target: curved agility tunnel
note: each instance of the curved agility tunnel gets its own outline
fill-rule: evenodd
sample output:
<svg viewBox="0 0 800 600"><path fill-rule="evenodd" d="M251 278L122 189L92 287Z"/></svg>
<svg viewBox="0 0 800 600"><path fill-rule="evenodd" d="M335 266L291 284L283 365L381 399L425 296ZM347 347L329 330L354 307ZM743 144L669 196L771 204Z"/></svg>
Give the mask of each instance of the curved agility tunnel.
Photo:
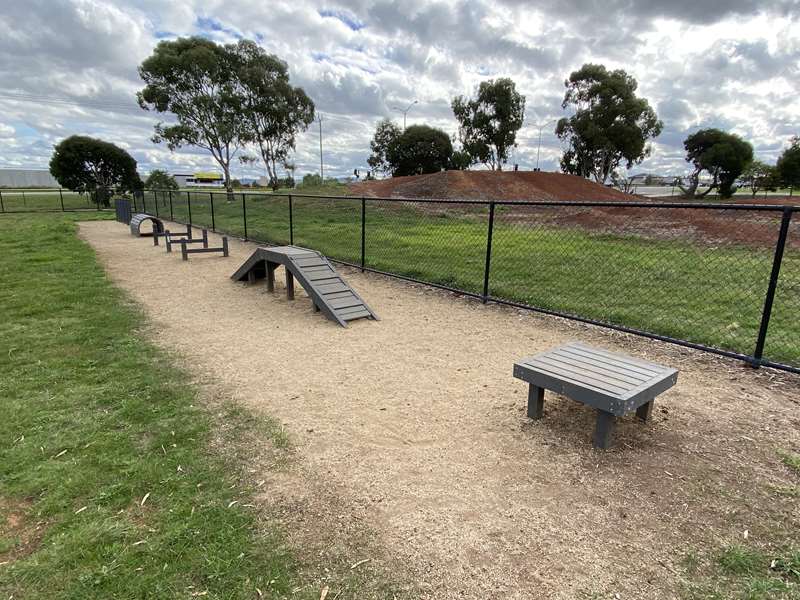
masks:
<svg viewBox="0 0 800 600"><path fill-rule="evenodd" d="M156 234L163 234L165 230L164 225L162 220L154 216L143 213L139 213L132 216L130 220L130 230L132 235L140 237L150 237ZM141 224L148 220L152 222L153 232L141 232Z"/></svg>
<svg viewBox="0 0 800 600"><path fill-rule="evenodd" d="M316 251L296 246L284 246L280 247L259 247L240 267L231 277L231 280L253 282L258 279L266 278L268 291L274 291L274 270L281 265L285 267L287 298L291 300L294 296L294 279L298 281L312 300L315 311L320 311L329 319L346 328L348 321L364 318L378 320L378 317L338 273L328 259Z"/></svg>

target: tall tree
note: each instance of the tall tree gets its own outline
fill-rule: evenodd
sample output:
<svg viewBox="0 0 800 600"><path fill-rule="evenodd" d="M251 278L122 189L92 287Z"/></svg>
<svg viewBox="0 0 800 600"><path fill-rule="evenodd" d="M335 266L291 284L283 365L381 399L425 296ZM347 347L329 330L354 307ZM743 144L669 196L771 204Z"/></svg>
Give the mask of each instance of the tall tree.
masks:
<svg viewBox="0 0 800 600"><path fill-rule="evenodd" d="M447 169L450 163L453 152L452 144L449 137L444 131L424 125L412 125L405 129L393 147L389 157L389 161L392 167L393 176L415 175L438 172Z"/></svg>
<svg viewBox="0 0 800 600"><path fill-rule="evenodd" d="M794 188L800 186L800 137L795 136L790 141L790 146L783 151L777 162L776 168L782 184L790 188L790 196Z"/></svg>
<svg viewBox="0 0 800 600"><path fill-rule="evenodd" d="M682 192L689 197L703 197L716 189L723 198L731 197L735 191L734 183L753 158L753 149L750 143L734 134L711 128L698 131L688 136L684 142L687 162L693 163L694 169L689 178L688 187L681 186ZM703 171L707 172L712 180L707 190L697 195L697 191Z"/></svg>
<svg viewBox="0 0 800 600"><path fill-rule="evenodd" d="M647 142L658 136L664 126L646 100L636 95L637 81L623 70L608 71L604 65L585 64L580 70L573 72L565 83L566 91L561 107L575 109L575 115L559 119L555 134L569 145L561 160L561 167L564 172L585 177L592 176L598 183L605 183L609 176L624 163L627 168L640 163L651 153L651 147Z"/></svg>
<svg viewBox="0 0 800 600"><path fill-rule="evenodd" d="M85 136L74 135L63 140L56 145L49 164L50 172L60 185L74 191L91 193L98 203L109 206L112 191L133 191L142 187L142 183L136 169L137 164L134 158L125 150L109 142Z"/></svg>
<svg viewBox="0 0 800 600"><path fill-rule="evenodd" d="M242 117L244 102L237 86L233 57L224 47L200 36L159 42L152 55L143 61L138 71L146 85L137 95L140 106L146 110L154 110L160 113L169 112L176 116L178 124L168 125L159 122L155 127L154 143L166 142L171 151L188 144L208 150L223 170L226 189L231 190L230 164L247 139L246 121Z"/></svg>
<svg viewBox="0 0 800 600"><path fill-rule="evenodd" d="M372 153L367 162L370 167L374 170L386 174L392 172L392 165L389 158L394 154L396 145L402 133L401 129L389 119L383 119L377 124L375 133L370 143Z"/></svg>
<svg viewBox="0 0 800 600"><path fill-rule="evenodd" d="M524 121L525 97L517 92L514 82L508 78L486 81L481 83L474 98L459 96L452 100L451 106L459 125L459 135L463 148L472 158L472 165L479 162L488 166L493 170L502 170L502 166L507 162L509 151L516 146L516 135Z"/></svg>
<svg viewBox="0 0 800 600"><path fill-rule="evenodd" d="M741 174L741 179L751 191L753 198L761 190L775 190L776 188L778 179L776 167L767 164L758 160L751 160L744 169Z"/></svg>
<svg viewBox="0 0 800 600"><path fill-rule="evenodd" d="M279 184L278 166L287 164L290 153L295 150L296 135L307 129L314 119L314 104L301 87L291 87L287 64L276 56L267 53L255 43L249 40L241 40L237 44L226 46L226 50L235 58L235 70L238 89L243 99L245 130L245 137L256 145L274 190Z"/></svg>
<svg viewBox="0 0 800 600"><path fill-rule="evenodd" d="M158 169L154 169L148 176L144 184L145 188L156 190L178 190L179 186L174 177L164 170Z"/></svg>

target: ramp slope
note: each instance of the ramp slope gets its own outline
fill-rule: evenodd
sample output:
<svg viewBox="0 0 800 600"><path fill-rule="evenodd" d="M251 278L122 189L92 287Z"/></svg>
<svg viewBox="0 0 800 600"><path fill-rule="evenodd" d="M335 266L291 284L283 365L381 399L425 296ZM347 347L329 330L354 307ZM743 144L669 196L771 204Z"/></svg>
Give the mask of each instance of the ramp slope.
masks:
<svg viewBox="0 0 800 600"><path fill-rule="evenodd" d="M339 274L327 258L317 251L295 246L282 246L280 247L260 247L247 259L231 277L235 280L252 282L258 279L267 278L268 288L272 292L274 280L274 270L279 266L284 266L287 272L287 293L292 299L291 285L295 279L304 288L314 304L315 309L319 310L328 318L346 327L348 321L363 318L378 320L377 316Z"/></svg>

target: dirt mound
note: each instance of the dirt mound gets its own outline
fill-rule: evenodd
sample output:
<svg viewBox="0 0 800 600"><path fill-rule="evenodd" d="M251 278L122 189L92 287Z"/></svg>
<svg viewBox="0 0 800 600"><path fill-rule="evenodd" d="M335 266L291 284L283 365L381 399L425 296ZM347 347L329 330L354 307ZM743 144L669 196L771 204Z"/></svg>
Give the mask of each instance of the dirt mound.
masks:
<svg viewBox="0 0 800 600"><path fill-rule="evenodd" d="M551 172L511 171L507 172L487 171L446 171L425 175L389 178L384 180L355 183L349 186L349 193L374 197L390 197L485 200L557 201L629 201L643 199L575 176Z"/></svg>

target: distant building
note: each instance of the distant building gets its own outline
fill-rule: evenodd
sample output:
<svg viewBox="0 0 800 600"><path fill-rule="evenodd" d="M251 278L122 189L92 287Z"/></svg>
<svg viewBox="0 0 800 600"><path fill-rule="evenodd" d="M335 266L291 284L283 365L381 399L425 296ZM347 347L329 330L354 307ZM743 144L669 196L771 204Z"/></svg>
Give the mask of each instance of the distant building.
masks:
<svg viewBox="0 0 800 600"><path fill-rule="evenodd" d="M0 168L0 187L11 188L31 188L35 187L44 188L58 188L60 186L56 179L45 169Z"/></svg>
<svg viewBox="0 0 800 600"><path fill-rule="evenodd" d="M198 172L193 174L173 174L173 177L180 187L224 187L224 179L221 174L213 172Z"/></svg>

